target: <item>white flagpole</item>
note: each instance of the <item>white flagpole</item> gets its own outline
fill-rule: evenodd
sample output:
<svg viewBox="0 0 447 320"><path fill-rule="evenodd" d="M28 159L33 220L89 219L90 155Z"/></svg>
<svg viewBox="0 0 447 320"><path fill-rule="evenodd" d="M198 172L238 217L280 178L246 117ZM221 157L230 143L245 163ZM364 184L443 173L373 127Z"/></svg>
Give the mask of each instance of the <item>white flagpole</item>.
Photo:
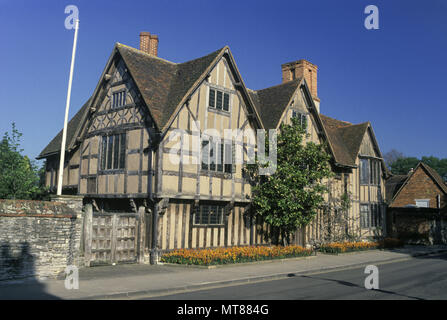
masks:
<svg viewBox="0 0 447 320"><path fill-rule="evenodd" d="M73 47L71 63L70 71L68 88L66 104L64 123L62 139L61 148L59 170L57 188L57 194L59 197L62 193L63 173L64 169L65 153L66 138L67 130L67 126L70 102L73 73L74 66L78 32L79 26L79 19L76 19L75 24L75 30Z"/></svg>

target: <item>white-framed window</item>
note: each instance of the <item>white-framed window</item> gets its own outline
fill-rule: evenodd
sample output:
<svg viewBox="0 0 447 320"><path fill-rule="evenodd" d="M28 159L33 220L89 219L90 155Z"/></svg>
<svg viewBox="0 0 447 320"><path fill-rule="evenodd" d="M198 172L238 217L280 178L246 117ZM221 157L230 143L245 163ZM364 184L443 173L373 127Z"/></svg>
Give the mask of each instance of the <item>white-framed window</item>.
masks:
<svg viewBox="0 0 447 320"><path fill-rule="evenodd" d="M126 104L126 92L125 90L121 90L121 91L114 92L112 95L112 99L111 108L115 108L123 106Z"/></svg>
<svg viewBox="0 0 447 320"><path fill-rule="evenodd" d="M209 91L209 107L213 109L226 111L229 112L230 108L230 94L221 90L216 89L214 88L210 88Z"/></svg>
<svg viewBox="0 0 447 320"><path fill-rule="evenodd" d="M425 208L429 208L429 204L430 200L428 199L415 199L416 206L418 207Z"/></svg>

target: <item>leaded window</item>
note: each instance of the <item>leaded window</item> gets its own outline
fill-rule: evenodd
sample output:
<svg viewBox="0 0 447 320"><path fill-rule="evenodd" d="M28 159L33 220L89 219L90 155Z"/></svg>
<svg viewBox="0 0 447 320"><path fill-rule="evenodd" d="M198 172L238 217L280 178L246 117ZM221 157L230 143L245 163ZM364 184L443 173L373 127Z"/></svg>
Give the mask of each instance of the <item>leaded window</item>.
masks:
<svg viewBox="0 0 447 320"><path fill-rule="evenodd" d="M230 98L229 93L224 92L219 90L210 88L209 93L209 107L215 109L220 110L229 111L229 102Z"/></svg>
<svg viewBox="0 0 447 320"><path fill-rule="evenodd" d="M123 90L123 91L114 92L112 95L112 103L111 107L114 108L120 107L125 105L126 103L126 91Z"/></svg>
<svg viewBox="0 0 447 320"><path fill-rule="evenodd" d="M233 144L230 142L215 142L211 137L210 139L202 141L202 145L201 156L202 159L201 164L202 170L212 171L219 172L231 173L235 172L234 149L235 151Z"/></svg>
<svg viewBox="0 0 447 320"><path fill-rule="evenodd" d="M125 133L121 133L123 134L119 134L104 136L102 137L101 162L101 170L105 170L124 169L125 163L125 149L126 137Z"/></svg>
<svg viewBox="0 0 447 320"><path fill-rule="evenodd" d="M381 214L380 205L376 203L372 203L374 204L361 204L360 207L360 224L361 228L363 228L380 227L382 223L382 219Z"/></svg>
<svg viewBox="0 0 447 320"><path fill-rule="evenodd" d="M360 161L360 184L365 185L379 185L380 183L381 169L381 165L379 160L377 159L361 158Z"/></svg>
<svg viewBox="0 0 447 320"><path fill-rule="evenodd" d="M195 213L194 220L194 225L222 225L224 216L224 206L220 205L200 205Z"/></svg>

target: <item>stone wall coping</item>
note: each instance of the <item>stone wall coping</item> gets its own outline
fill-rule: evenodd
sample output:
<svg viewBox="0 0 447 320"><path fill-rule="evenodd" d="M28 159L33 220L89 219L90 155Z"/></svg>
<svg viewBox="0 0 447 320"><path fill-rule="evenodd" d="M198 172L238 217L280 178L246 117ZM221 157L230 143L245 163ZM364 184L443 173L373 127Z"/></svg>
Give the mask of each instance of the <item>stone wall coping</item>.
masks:
<svg viewBox="0 0 447 320"><path fill-rule="evenodd" d="M11 217L23 217L27 216L32 217L44 217L65 218L69 218L76 217L77 215L76 211L71 208L64 202L48 201L26 200L18 200L0 199L0 216Z"/></svg>

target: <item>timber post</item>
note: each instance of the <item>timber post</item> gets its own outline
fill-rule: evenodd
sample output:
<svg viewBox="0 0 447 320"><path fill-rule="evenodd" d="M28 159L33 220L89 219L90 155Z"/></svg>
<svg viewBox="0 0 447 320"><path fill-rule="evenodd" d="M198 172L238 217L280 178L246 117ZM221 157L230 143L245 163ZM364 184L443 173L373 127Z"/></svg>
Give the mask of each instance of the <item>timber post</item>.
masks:
<svg viewBox="0 0 447 320"><path fill-rule="evenodd" d="M150 263L153 264L157 264L159 260L159 243L158 224L159 216L165 215L164 214L169 204L169 198L161 198L154 206L153 216L152 233L152 246L150 256Z"/></svg>
<svg viewBox="0 0 447 320"><path fill-rule="evenodd" d="M91 258L92 233L93 213L93 208L92 204L86 204L85 206L84 227L83 231L84 237L83 236L84 246L84 264L87 268L88 267L90 266Z"/></svg>
<svg viewBox="0 0 447 320"><path fill-rule="evenodd" d="M138 207L138 238L137 251L138 249L137 256L137 262L143 264L145 259L144 258L146 238L146 208L143 204L142 206Z"/></svg>
<svg viewBox="0 0 447 320"><path fill-rule="evenodd" d="M158 203L154 204L153 216L152 229L152 243L150 253L150 264L157 264L158 262L158 226L159 208Z"/></svg>

